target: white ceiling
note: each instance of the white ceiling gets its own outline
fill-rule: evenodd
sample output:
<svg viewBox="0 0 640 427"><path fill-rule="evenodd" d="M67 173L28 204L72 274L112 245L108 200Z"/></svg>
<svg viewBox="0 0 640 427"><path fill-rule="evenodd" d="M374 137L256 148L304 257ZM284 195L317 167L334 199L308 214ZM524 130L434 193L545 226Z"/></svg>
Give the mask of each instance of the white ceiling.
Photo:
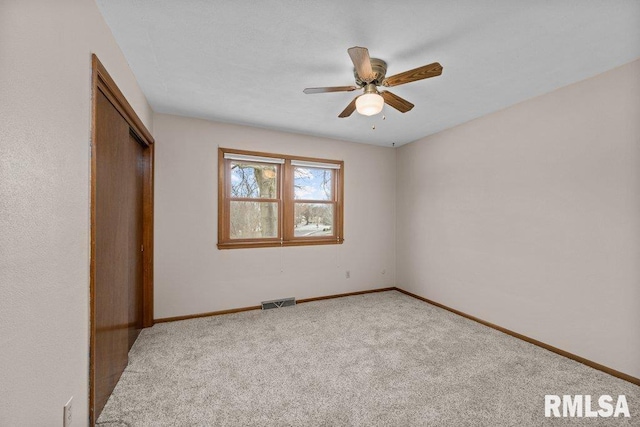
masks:
<svg viewBox="0 0 640 427"><path fill-rule="evenodd" d="M640 0L567 0L363 1L329 0L322 1L170 0L96 0L154 111L388 146L395 142L396 147L640 58ZM355 45L368 47L370 54L388 62L388 76L436 61L444 65L442 76L391 88L393 92L415 104L414 109L404 115L386 105L382 115L365 117L355 113L345 120L336 117L359 92L306 95L301 91L307 87L354 85L353 68L346 49Z"/></svg>

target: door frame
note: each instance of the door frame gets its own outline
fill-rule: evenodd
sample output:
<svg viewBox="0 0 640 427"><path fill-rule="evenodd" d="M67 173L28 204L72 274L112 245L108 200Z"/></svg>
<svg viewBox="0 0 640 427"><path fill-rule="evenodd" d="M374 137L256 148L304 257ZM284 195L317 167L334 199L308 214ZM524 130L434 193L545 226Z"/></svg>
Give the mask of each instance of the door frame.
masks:
<svg viewBox="0 0 640 427"><path fill-rule="evenodd" d="M131 132L139 141L143 147L143 214L142 239L143 243L142 260L142 328L153 326L154 322L153 297L153 232L154 210L154 139L128 102L96 55L92 53L92 90L91 113L91 140L90 151L91 155L90 192L90 232L91 238L90 251L90 329L89 398L90 426L95 424L94 412L95 388L95 348L96 332L95 315L96 243L96 195L97 163L95 146L97 137L96 133L97 101L99 91L111 102L128 124Z"/></svg>

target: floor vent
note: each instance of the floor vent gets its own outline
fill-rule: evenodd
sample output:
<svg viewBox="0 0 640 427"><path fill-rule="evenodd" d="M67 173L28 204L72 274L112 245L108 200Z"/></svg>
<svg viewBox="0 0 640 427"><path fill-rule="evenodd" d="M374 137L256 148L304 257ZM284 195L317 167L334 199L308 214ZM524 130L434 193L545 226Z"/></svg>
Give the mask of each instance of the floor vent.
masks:
<svg viewBox="0 0 640 427"><path fill-rule="evenodd" d="M286 298L277 300L267 301L262 302L261 305L263 310L276 308L280 308L290 306L296 305L296 301L294 297L289 297L291 298Z"/></svg>

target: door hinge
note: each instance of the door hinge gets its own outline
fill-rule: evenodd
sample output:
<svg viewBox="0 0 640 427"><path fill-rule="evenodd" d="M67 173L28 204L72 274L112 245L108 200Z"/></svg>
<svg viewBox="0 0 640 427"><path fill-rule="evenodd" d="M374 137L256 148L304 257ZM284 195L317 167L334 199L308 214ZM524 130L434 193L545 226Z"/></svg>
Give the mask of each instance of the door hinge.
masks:
<svg viewBox="0 0 640 427"><path fill-rule="evenodd" d="M145 251L144 250L144 246L142 244L141 246L141 252Z"/></svg>

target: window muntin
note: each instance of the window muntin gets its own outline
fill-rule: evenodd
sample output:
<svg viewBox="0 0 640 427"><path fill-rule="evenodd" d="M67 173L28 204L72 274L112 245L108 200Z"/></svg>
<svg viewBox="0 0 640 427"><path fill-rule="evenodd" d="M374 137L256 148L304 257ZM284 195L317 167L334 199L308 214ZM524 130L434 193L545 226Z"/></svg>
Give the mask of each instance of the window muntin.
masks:
<svg viewBox="0 0 640 427"><path fill-rule="evenodd" d="M301 158L279 155L222 149L219 153L219 199L218 248L230 248L342 243L342 208L343 204L342 161Z"/></svg>

